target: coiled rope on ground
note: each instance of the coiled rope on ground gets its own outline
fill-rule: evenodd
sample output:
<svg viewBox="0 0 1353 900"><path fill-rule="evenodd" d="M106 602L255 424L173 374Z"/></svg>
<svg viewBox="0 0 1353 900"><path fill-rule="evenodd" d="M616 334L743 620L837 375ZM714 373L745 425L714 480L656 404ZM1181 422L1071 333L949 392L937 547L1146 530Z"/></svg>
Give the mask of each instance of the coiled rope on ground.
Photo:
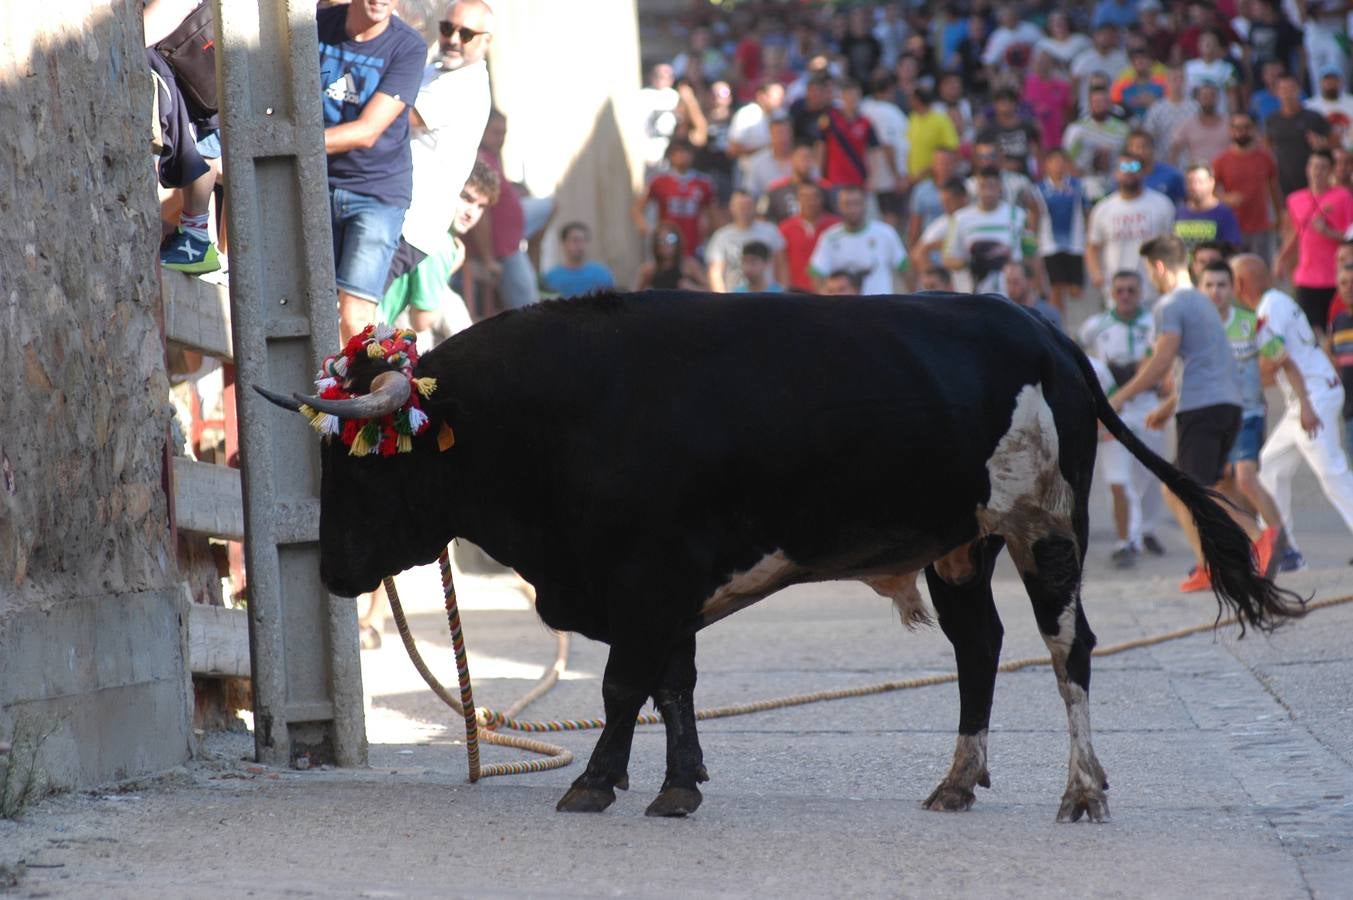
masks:
<svg viewBox="0 0 1353 900"><path fill-rule="evenodd" d="M424 662L411 633L392 576L383 580L400 637L416 670L433 691L445 703L465 719L469 781L496 776L524 774L565 767L574 760L572 752L560 746L529 738L499 734L497 728L533 734L600 729L606 724L603 718L530 721L516 718L526 707L552 689L566 669L571 639L567 633L558 634L555 661L534 687L503 712L475 707L462 626L447 548L439 556L446 613L460 682L460 697L442 685ZM956 671L697 710L696 720L713 720L809 704L940 685L957 681ZM1239 623L1234 616L1095 648L1092 656L1104 657L1175 640ZM515 748L543 755L544 759L505 763L480 764L479 739L485 743ZM1052 664L1050 655L1010 660L999 664L998 672L1010 672ZM1352 594L1306 603L1305 610L1309 612L1353 602ZM652 713L638 716L638 725L661 724L662 716Z"/></svg>

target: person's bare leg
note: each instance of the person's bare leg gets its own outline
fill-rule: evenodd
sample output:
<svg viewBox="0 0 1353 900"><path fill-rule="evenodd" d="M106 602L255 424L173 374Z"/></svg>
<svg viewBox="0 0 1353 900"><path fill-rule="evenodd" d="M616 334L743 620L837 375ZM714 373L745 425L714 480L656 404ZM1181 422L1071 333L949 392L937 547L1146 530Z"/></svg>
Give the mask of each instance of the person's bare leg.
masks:
<svg viewBox="0 0 1353 900"><path fill-rule="evenodd" d="M373 322L377 307L375 303L348 293L340 289L338 293L338 305L340 336L340 344L345 345L352 336L361 332L365 327Z"/></svg>
<svg viewBox="0 0 1353 900"><path fill-rule="evenodd" d="M1112 484L1110 486L1115 527L1118 539L1122 541L1127 541L1129 537L1129 518L1130 514L1129 499L1124 485Z"/></svg>
<svg viewBox="0 0 1353 900"><path fill-rule="evenodd" d="M1254 508L1267 526L1275 526L1282 527L1282 520L1275 501L1259 482L1257 461L1243 459L1235 464L1235 480L1238 491Z"/></svg>

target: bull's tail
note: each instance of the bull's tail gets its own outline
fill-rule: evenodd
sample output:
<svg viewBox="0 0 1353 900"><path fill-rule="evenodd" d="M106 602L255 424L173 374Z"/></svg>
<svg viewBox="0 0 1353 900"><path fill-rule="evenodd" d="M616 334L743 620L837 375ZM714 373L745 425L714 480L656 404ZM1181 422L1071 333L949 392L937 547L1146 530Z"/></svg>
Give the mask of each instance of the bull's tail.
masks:
<svg viewBox="0 0 1353 900"><path fill-rule="evenodd" d="M1218 619L1227 608L1237 615L1243 634L1247 624L1269 632L1289 619L1305 615L1304 600L1293 592L1280 588L1271 580L1256 571L1248 537L1222 506L1231 502L1211 488L1203 486L1155 453L1132 432L1111 407L1087 358L1071 339L1058 333L1073 351L1073 355L1095 402L1097 418L1117 440L1183 502L1193 517L1219 609Z"/></svg>

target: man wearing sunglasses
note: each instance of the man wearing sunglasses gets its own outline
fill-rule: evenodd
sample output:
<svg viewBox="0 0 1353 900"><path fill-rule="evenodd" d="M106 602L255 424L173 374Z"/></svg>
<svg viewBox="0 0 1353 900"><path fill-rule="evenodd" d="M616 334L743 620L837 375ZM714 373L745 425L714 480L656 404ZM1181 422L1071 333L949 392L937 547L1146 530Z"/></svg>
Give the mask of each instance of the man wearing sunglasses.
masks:
<svg viewBox="0 0 1353 900"><path fill-rule="evenodd" d="M1155 299L1154 290L1146 292L1147 276L1140 260L1139 250L1142 242L1172 233L1175 211L1173 206L1165 195L1144 186L1142 160L1125 152L1119 156L1115 171L1118 190L1105 197L1092 208L1087 224L1085 264L1091 284L1098 290L1106 290L1108 274L1126 270L1142 273L1144 285L1143 300Z"/></svg>
<svg viewBox="0 0 1353 900"><path fill-rule="evenodd" d="M489 79L484 58L492 39L493 11L483 0L458 0L449 4L439 25L438 54L423 70L420 92L410 112L413 191L398 248L387 275L386 288L444 246L456 211L456 201L473 168L491 105Z"/></svg>
<svg viewBox="0 0 1353 900"><path fill-rule="evenodd" d="M393 0L356 0L348 5L323 8L316 13L322 98L341 340L345 341L372 321L382 295L413 192L409 110L419 91L426 49L421 35L397 17Z"/></svg>

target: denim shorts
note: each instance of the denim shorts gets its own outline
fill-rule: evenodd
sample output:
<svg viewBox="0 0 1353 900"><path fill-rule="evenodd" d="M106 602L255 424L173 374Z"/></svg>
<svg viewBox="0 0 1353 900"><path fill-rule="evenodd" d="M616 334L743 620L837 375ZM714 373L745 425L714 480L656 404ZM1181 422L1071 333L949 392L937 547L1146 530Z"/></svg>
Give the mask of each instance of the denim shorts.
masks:
<svg viewBox="0 0 1353 900"><path fill-rule="evenodd" d="M336 282L339 289L354 296L377 304L384 293L388 272L401 235L405 209L336 186L330 190Z"/></svg>
<svg viewBox="0 0 1353 900"><path fill-rule="evenodd" d="M1265 415L1253 415L1243 417L1240 429L1229 453L1227 461L1232 464L1243 460L1257 461L1265 438Z"/></svg>
<svg viewBox="0 0 1353 900"><path fill-rule="evenodd" d="M219 159L222 155L219 130L210 130L200 135L196 141L196 146L200 155L205 159Z"/></svg>

